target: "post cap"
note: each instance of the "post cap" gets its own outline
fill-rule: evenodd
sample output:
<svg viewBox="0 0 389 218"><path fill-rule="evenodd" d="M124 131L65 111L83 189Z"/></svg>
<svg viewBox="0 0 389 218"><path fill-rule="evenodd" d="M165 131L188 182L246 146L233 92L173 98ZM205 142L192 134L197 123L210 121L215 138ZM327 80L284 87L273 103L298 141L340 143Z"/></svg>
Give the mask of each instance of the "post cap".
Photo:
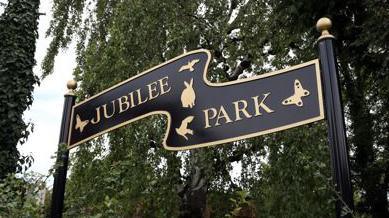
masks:
<svg viewBox="0 0 389 218"><path fill-rule="evenodd" d="M319 40L323 38L334 38L334 36L329 33L329 30L332 26L332 22L329 18L325 17L322 17L317 21L316 28L321 34L321 37L320 35Z"/></svg>
<svg viewBox="0 0 389 218"><path fill-rule="evenodd" d="M77 82L74 80L69 80L67 83L67 88L70 90L75 90L77 87Z"/></svg>
<svg viewBox="0 0 389 218"><path fill-rule="evenodd" d="M74 91L77 87L77 82L74 80L69 80L67 83L67 87L69 90L67 94L65 95L74 95Z"/></svg>

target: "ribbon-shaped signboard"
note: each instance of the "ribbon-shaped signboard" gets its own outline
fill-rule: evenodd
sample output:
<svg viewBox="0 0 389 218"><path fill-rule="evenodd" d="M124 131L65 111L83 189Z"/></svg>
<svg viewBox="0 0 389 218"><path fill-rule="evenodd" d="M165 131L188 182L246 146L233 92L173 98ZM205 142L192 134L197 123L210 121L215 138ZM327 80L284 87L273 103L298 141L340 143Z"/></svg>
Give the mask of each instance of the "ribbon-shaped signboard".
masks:
<svg viewBox="0 0 389 218"><path fill-rule="evenodd" d="M182 150L219 144L243 139L277 131L313 122L324 118L319 62L315 60L286 69L236 81L215 84L208 81L206 75L211 58L210 52L206 50L197 50L186 53L127 80L78 104L73 107L70 129L69 144L70 148L104 133L153 114L164 114L168 120L167 130L163 143L164 147L169 150Z"/></svg>

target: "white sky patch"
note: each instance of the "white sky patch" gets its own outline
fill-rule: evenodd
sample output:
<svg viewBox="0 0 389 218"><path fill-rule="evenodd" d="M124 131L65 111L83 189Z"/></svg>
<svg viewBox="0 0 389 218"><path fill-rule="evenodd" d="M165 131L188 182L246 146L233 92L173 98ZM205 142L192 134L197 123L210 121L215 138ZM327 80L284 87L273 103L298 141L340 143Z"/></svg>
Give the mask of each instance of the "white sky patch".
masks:
<svg viewBox="0 0 389 218"><path fill-rule="evenodd" d="M24 121L34 123L34 131L24 145L19 146L19 150L22 155L26 155L31 154L35 160L30 170L42 174L47 175L49 170L53 165L55 160L50 158L56 154L59 137L60 126L62 115L64 96L67 90L66 86L66 82L72 78L72 73L75 66L75 57L74 45L71 45L69 50L64 51L60 51L55 61L54 73L43 80L40 86L35 88L33 95L34 101L30 109L24 113ZM52 16L51 8L53 3L51 1L41 1L41 3L39 11L47 14L40 17L38 30L39 34L39 39L37 40L35 57L37 64L34 68L34 73L40 77L42 74L41 64L51 40L44 37L45 33L49 26L49 22Z"/></svg>
<svg viewBox="0 0 389 218"><path fill-rule="evenodd" d="M242 169L242 165L241 161L236 161L238 162L232 162L231 164L233 168L234 169L229 172L231 177L232 181L239 181L241 178Z"/></svg>
<svg viewBox="0 0 389 218"><path fill-rule="evenodd" d="M296 56L293 50L291 48L291 51L290 49L288 53L289 57L293 58L296 57Z"/></svg>
<svg viewBox="0 0 389 218"><path fill-rule="evenodd" d="M197 9L197 14L201 16L199 17L204 17L205 13L206 13L207 9L206 5L204 3L200 3Z"/></svg>
<svg viewBox="0 0 389 218"><path fill-rule="evenodd" d="M231 17L229 19L228 23L230 24L234 22L234 21L237 17L242 6L246 5L249 1L250 0L246 0L243 2L238 4L236 8L232 11ZM231 1L229 3L231 6Z"/></svg>

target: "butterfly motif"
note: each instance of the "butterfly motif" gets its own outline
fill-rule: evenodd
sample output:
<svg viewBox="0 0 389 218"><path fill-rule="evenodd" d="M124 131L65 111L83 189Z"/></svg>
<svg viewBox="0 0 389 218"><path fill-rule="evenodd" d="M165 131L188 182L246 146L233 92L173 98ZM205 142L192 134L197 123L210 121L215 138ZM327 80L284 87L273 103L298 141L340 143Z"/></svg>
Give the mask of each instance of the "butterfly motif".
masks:
<svg viewBox="0 0 389 218"><path fill-rule="evenodd" d="M308 96L310 93L309 91L303 88L301 83L297 78L294 82L294 94L291 96L283 100L282 103L284 105L289 105L294 104L298 106L298 107L302 107L303 105L302 97Z"/></svg>
<svg viewBox="0 0 389 218"><path fill-rule="evenodd" d="M82 133L84 128L89 122L89 120L82 121L79 115L77 113L76 118L76 124L75 129L79 129L80 133Z"/></svg>

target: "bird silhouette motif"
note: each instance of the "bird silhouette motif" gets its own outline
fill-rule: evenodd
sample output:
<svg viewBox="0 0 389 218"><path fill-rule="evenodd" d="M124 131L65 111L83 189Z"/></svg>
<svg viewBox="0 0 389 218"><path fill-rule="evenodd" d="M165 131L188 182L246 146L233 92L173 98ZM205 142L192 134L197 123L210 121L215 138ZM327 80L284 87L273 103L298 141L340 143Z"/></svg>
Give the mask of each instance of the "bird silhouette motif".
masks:
<svg viewBox="0 0 389 218"><path fill-rule="evenodd" d="M297 78L294 82L294 94L291 96L283 100L282 103L284 105L289 105L294 104L298 106L298 107L302 107L303 105L302 97L308 96L310 93L309 91L303 88L301 83Z"/></svg>
<svg viewBox="0 0 389 218"><path fill-rule="evenodd" d="M188 124L192 122L194 118L194 116L189 116L185 118L181 123L180 127L175 129L177 133L178 134L185 138L187 141L188 139L187 134L193 135L193 130L189 129L188 128Z"/></svg>
<svg viewBox="0 0 389 218"><path fill-rule="evenodd" d="M76 118L76 124L75 128L76 130L79 129L80 133L82 133L84 128L89 122L89 120L82 121L79 115L77 113Z"/></svg>
<svg viewBox="0 0 389 218"><path fill-rule="evenodd" d="M194 70L194 65L200 61L199 59L195 59L191 61L190 61L185 65L184 65L180 68L178 72L183 72L181 71L189 70L191 72L195 71Z"/></svg>

